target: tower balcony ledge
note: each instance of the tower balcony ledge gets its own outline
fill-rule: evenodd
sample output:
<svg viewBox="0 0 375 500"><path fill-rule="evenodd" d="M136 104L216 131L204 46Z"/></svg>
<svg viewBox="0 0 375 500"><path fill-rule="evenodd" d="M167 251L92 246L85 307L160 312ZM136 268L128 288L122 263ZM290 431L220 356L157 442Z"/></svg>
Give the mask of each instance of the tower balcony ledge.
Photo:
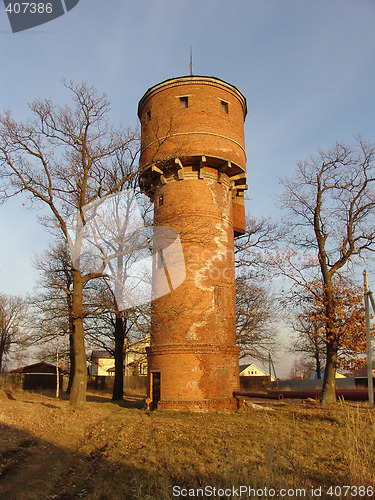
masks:
<svg viewBox="0 0 375 500"><path fill-rule="evenodd" d="M185 168L188 170L187 177L192 178L196 177L200 179L205 179L205 167L218 171L218 183L223 182L225 173L227 177L227 182L231 189L247 190L246 179L246 170L241 166L222 157L201 155L187 155L185 156L174 157L156 161L146 165L141 169L140 178L141 189L147 194L151 196L157 185L164 184L172 180L181 180L185 178Z"/></svg>

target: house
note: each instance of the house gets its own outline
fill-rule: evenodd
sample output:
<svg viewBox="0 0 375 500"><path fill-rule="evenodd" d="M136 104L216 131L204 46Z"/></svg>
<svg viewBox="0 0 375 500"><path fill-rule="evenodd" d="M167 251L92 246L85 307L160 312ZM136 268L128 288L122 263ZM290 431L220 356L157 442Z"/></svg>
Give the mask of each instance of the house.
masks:
<svg viewBox="0 0 375 500"><path fill-rule="evenodd" d="M243 365L240 365L239 368L240 374L239 372L240 377L246 376L247 377L261 376L263 377L269 376L271 375L258 367L254 364L247 364ZM271 376L271 381L276 381L275 377Z"/></svg>
<svg viewBox="0 0 375 500"><path fill-rule="evenodd" d="M149 336L132 343L125 344L124 367L124 376L147 376L148 365L147 361L146 348L150 346L150 337ZM114 358L108 351L102 350L93 350L91 356L91 365L89 368L89 374L93 376L114 376L115 372Z"/></svg>
<svg viewBox="0 0 375 500"><path fill-rule="evenodd" d="M93 376L114 376L114 358L108 351L104 350L93 350L90 358L91 364L89 368L89 374Z"/></svg>
<svg viewBox="0 0 375 500"><path fill-rule="evenodd" d="M150 336L147 336L131 344L129 344L126 350L125 363L125 375L132 376L147 376L148 364L147 359L146 348L150 346Z"/></svg>

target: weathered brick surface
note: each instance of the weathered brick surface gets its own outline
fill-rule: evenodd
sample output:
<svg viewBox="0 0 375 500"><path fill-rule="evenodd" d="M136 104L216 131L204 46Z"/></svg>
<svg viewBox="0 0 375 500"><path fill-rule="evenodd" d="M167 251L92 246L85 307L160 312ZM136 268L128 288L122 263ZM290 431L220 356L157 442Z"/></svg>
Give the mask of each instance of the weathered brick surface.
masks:
<svg viewBox="0 0 375 500"><path fill-rule="evenodd" d="M244 207L238 189L238 176L243 177L245 170L243 123L246 112L246 101L236 89L216 79L201 77L189 77L167 81L150 89L140 101L139 111L142 127L142 148L141 167L145 168L141 186L155 202L154 225L174 227L179 233L185 258L186 278L182 285L152 302L152 319L151 346L148 350L149 372L160 372L160 398L158 408L208 410L236 407L233 392L239 388L238 349L235 344L235 299L234 232L241 231L244 223ZM180 96L188 96L189 108L180 108ZM228 103L228 114L222 108L222 101Z"/></svg>

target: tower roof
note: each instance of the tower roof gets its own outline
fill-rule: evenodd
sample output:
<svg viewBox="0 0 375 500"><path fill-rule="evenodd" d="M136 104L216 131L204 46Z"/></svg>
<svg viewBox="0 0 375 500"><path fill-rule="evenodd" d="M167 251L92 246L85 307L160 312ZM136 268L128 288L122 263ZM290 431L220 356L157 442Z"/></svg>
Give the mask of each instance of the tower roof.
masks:
<svg viewBox="0 0 375 500"><path fill-rule="evenodd" d="M247 108L246 99L240 91L235 86L216 77L192 75L187 75L185 76L168 79L148 89L139 102L138 107L138 117L140 118L143 107L150 97L167 88L174 87L181 85L196 84L216 86L234 95L241 103L245 117L247 113Z"/></svg>

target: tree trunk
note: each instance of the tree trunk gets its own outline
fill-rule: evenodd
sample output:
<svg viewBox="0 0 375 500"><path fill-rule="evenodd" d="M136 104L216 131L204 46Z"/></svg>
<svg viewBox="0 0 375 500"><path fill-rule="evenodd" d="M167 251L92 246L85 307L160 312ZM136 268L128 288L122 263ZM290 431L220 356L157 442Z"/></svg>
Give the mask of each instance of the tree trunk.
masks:
<svg viewBox="0 0 375 500"><path fill-rule="evenodd" d="M83 280L80 272L76 270L72 271L73 279L72 304L73 339L74 361L74 375L70 395L70 405L81 409L85 404L86 400L87 378L87 367L85 345L84 337L82 300L83 292Z"/></svg>
<svg viewBox="0 0 375 500"><path fill-rule="evenodd" d="M75 370L74 350L73 337L73 329L72 327L72 331L69 335L69 349L70 369L68 386L66 392L66 393L70 395L73 382Z"/></svg>
<svg viewBox="0 0 375 500"><path fill-rule="evenodd" d="M336 377L335 379L337 363L338 345L336 336L335 319L335 306L333 288L331 276L329 276L324 286L325 307L326 325L326 365L324 374L323 387L321 395L321 403L336 403Z"/></svg>
<svg viewBox="0 0 375 500"><path fill-rule="evenodd" d="M318 350L315 354L316 366L317 379L321 380L321 369L320 356Z"/></svg>
<svg viewBox="0 0 375 500"><path fill-rule="evenodd" d="M336 403L336 381L335 374L336 376L337 354L337 344L335 341L331 341L327 346L327 354L326 365L324 375L323 388L321 396L321 402L328 403Z"/></svg>
<svg viewBox="0 0 375 500"><path fill-rule="evenodd" d="M123 400L123 367L124 357L123 353L124 349L125 331L125 327L126 319L122 318L120 315L116 315L115 330L115 377L113 391L112 400Z"/></svg>
<svg viewBox="0 0 375 500"><path fill-rule="evenodd" d="M66 297L67 301L67 306L69 326L69 351L70 369L68 386L66 392L66 393L70 395L73 382L75 370L74 350L73 337L74 326L73 325L72 302L72 296L69 292ZM71 283L67 286L70 290Z"/></svg>

